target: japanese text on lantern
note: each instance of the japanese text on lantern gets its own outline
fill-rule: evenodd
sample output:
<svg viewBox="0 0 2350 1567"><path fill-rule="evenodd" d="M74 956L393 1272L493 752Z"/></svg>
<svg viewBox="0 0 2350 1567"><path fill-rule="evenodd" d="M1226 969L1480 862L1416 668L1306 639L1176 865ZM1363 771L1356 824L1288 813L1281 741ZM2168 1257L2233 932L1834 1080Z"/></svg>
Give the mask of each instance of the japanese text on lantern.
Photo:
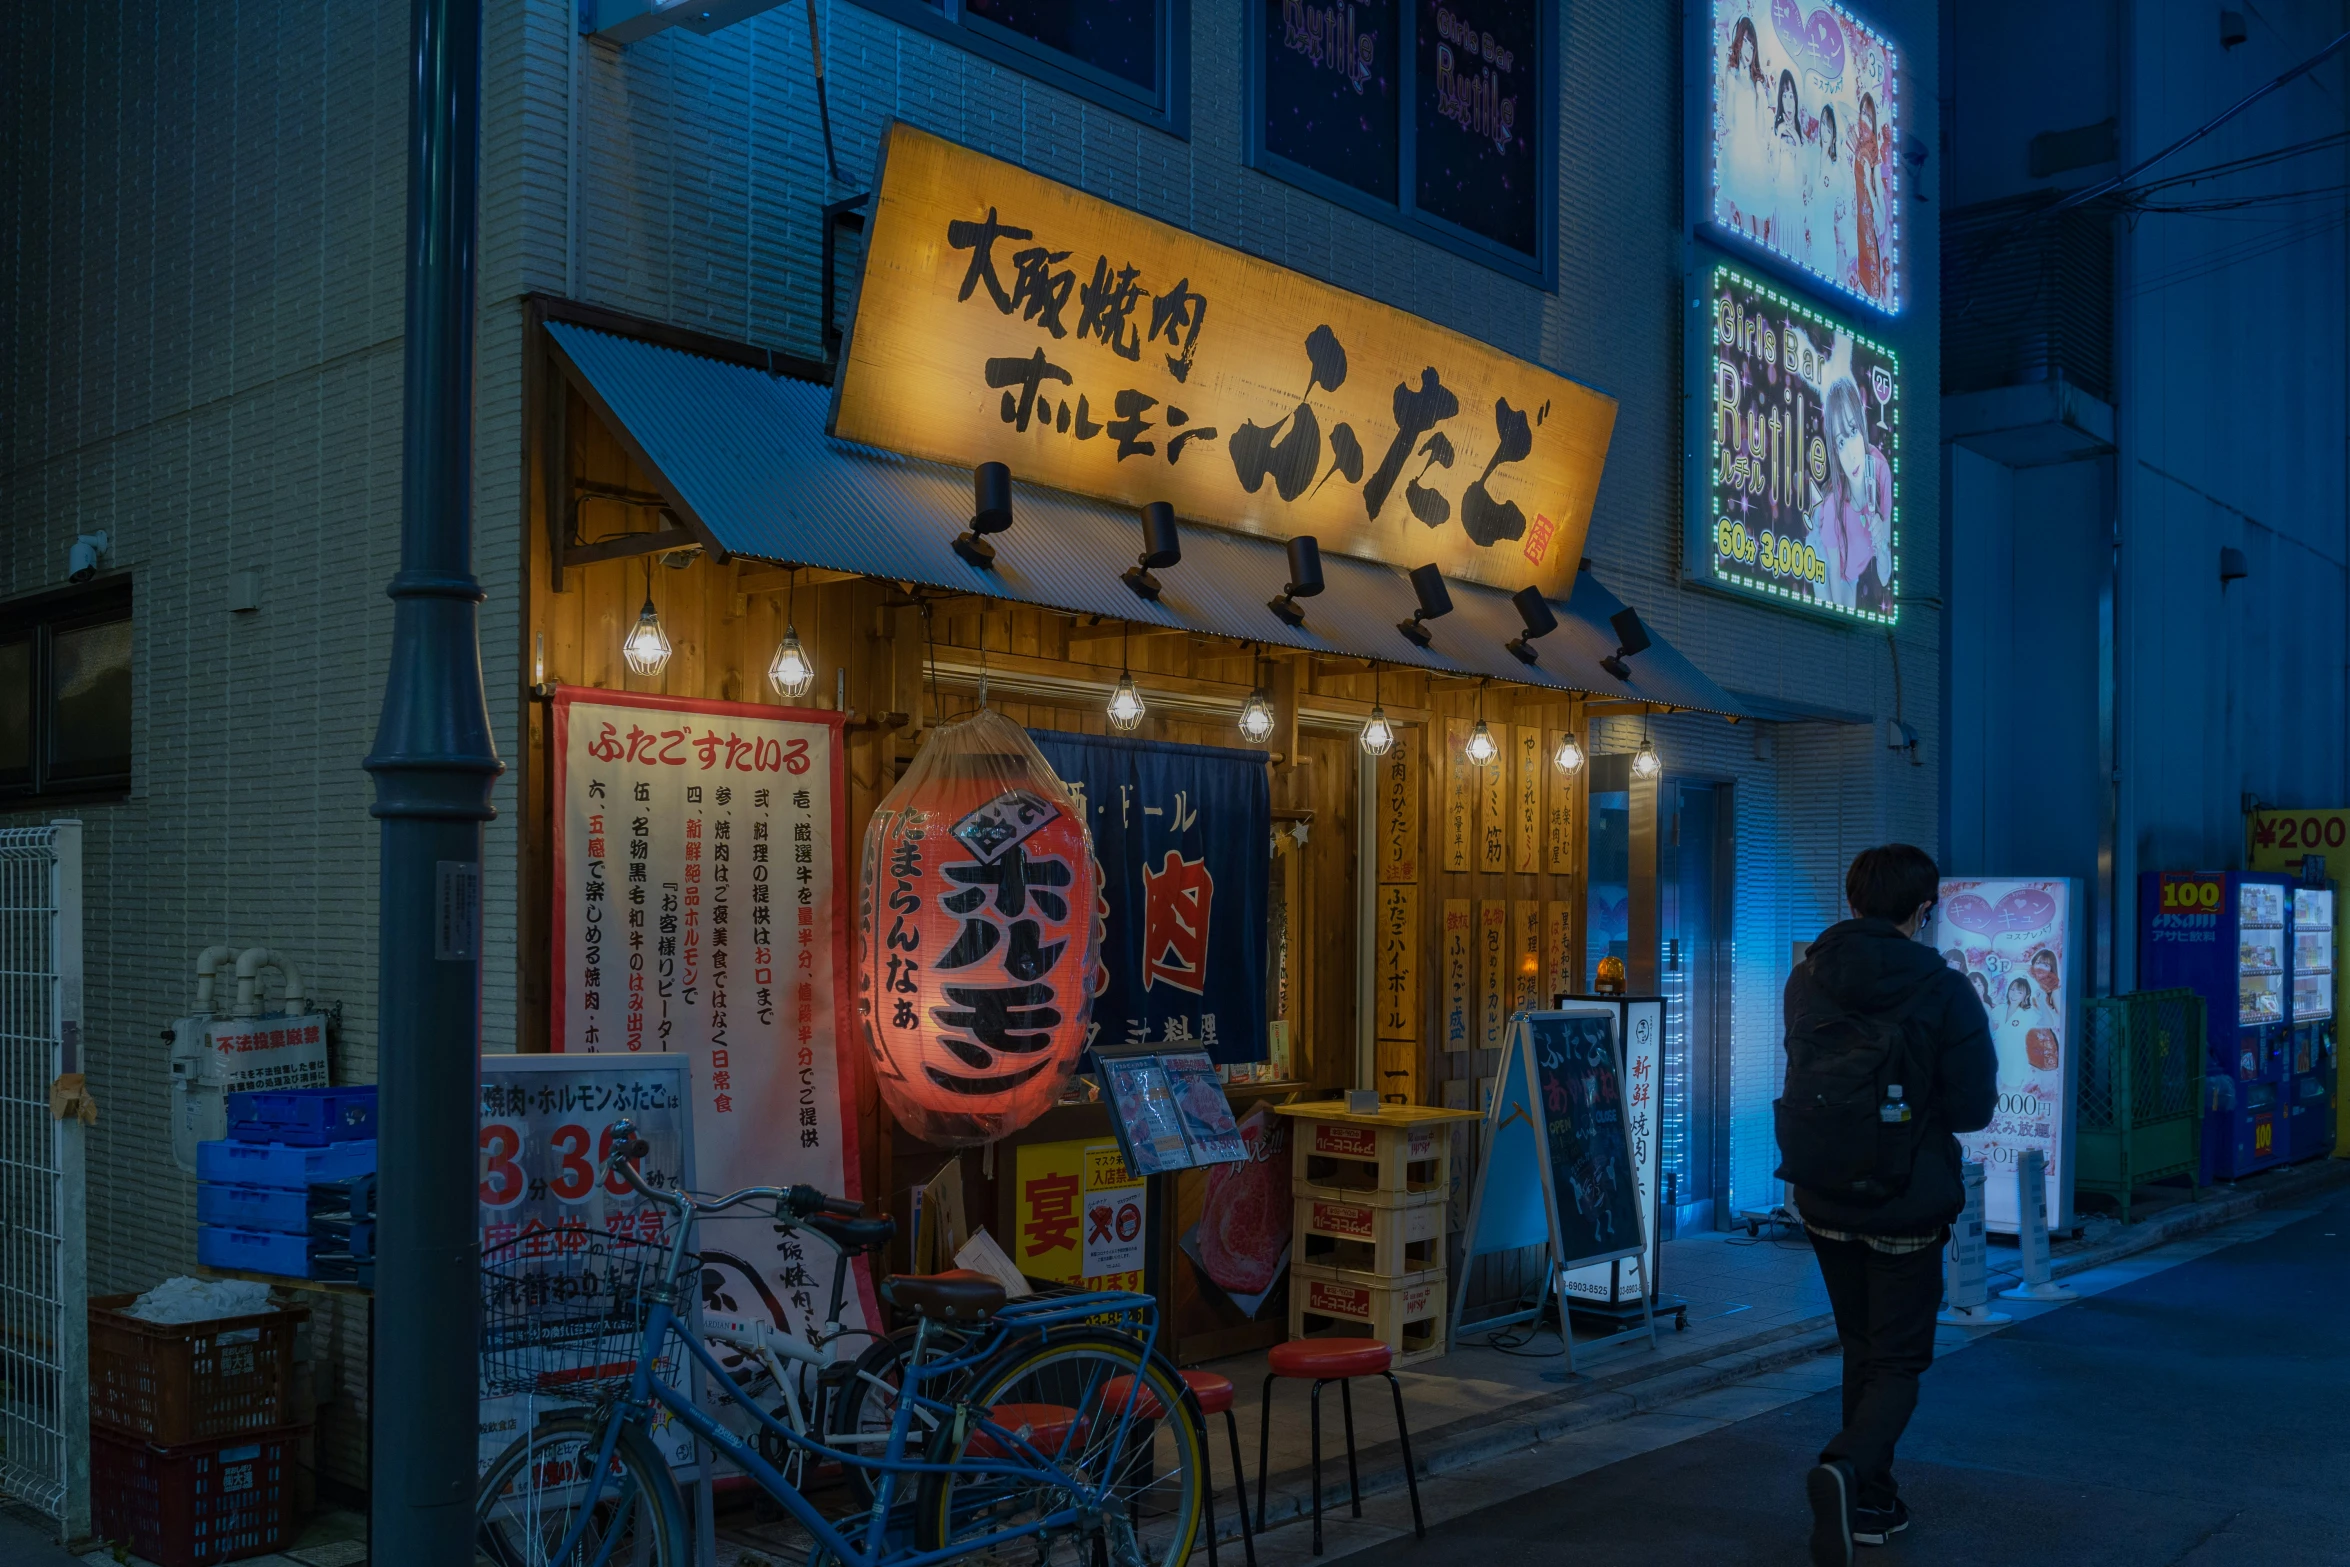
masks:
<svg viewBox="0 0 2350 1567"><path fill-rule="evenodd" d="M1471 1048L1475 1009L1473 907L1469 899L1446 899L1443 903L1440 948L1444 985L1443 1048L1448 1051L1464 1051Z"/></svg>
<svg viewBox="0 0 2350 1567"><path fill-rule="evenodd" d="M1418 880L1420 841L1420 802L1417 761L1420 731L1413 727L1398 728L1390 751L1375 762L1380 806L1378 879L1384 883L1412 883Z"/></svg>

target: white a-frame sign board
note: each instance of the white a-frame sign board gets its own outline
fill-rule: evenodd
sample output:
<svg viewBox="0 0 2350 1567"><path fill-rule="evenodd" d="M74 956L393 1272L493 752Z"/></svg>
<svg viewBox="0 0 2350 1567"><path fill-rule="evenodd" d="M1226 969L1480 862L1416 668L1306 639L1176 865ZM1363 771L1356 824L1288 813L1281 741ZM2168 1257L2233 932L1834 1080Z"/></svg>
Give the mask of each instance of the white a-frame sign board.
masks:
<svg viewBox="0 0 2350 1567"><path fill-rule="evenodd" d="M1466 1231L1464 1262L1452 1312L1452 1334L1458 1339L1472 1260L1481 1255L1541 1246L1546 1250L1543 1289L1529 1308L1471 1325L1472 1332L1509 1325L1539 1315L1551 1293L1559 1293L1567 1375L1575 1375L1575 1346L1562 1281L1567 1272L1593 1264L1630 1260L1641 1269L1642 1324L1582 1345L1587 1351L1643 1336L1656 1345L1647 1269L1647 1211L1639 1196L1626 1107L1622 1049L1612 1007L1571 1003L1553 1012L1521 1012L1512 1018L1483 1129L1483 1148Z"/></svg>

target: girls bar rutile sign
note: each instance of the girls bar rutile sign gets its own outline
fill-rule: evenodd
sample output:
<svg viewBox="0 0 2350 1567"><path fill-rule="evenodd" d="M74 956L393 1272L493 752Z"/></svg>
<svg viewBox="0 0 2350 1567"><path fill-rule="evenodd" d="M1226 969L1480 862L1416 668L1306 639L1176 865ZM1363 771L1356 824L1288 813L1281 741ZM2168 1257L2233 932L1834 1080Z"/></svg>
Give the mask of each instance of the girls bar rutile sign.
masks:
<svg viewBox="0 0 2350 1567"><path fill-rule="evenodd" d="M690 1060L696 1176L711 1189L808 1183L834 1195L859 1196L852 1053L845 1056L846 875L835 846L847 841L839 714L564 687L553 700L554 793L551 1047L561 1052L677 1052ZM803 1319L824 1304L826 1253L815 1247L806 1267L775 1257L755 1286Z"/></svg>
<svg viewBox="0 0 2350 1567"><path fill-rule="evenodd" d="M1483 343L900 124L887 130L852 327L835 389L830 434L963 466L1002 460L1021 478L1129 506L1167 500L1182 516L1276 538L1312 533L1324 550L1412 567L1434 561L1448 576L1565 599L1574 579L1616 412L1613 399Z"/></svg>
<svg viewBox="0 0 2350 1567"><path fill-rule="evenodd" d="M1873 624L1892 625L1898 620L1902 389L1896 356L1831 318L1727 267L1716 267L1695 306L1695 371L1707 391L1691 408L1704 423L1690 449L1705 471L1694 476L1688 565L1702 580L1734 592Z"/></svg>

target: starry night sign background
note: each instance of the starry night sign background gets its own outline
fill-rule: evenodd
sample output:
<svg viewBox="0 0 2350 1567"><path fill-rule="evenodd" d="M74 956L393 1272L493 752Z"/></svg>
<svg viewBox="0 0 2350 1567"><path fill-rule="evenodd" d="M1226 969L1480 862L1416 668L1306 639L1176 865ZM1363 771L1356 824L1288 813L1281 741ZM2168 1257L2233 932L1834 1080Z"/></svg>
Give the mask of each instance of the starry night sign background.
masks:
<svg viewBox="0 0 2350 1567"><path fill-rule="evenodd" d="M1323 549L1413 567L1433 560L1449 576L1564 598L1572 586L1616 413L1613 399L1475 340L897 123L886 138L855 314L833 400L831 432L839 438L962 465L1002 460L1019 478L1131 506L1164 499L1184 517L1278 538L1313 533Z"/></svg>

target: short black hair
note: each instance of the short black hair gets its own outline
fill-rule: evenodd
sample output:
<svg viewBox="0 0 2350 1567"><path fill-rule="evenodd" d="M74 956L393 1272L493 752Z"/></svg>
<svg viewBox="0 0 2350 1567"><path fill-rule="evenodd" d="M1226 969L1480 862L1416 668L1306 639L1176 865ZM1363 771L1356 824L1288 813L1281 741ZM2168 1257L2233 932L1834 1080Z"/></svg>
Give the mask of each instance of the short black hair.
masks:
<svg viewBox="0 0 2350 1567"><path fill-rule="evenodd" d="M1846 898L1856 916L1898 923L1909 918L1922 905L1938 900L1939 871L1933 859L1922 850L1909 844L1890 844L1865 850L1853 861L1846 878Z"/></svg>

